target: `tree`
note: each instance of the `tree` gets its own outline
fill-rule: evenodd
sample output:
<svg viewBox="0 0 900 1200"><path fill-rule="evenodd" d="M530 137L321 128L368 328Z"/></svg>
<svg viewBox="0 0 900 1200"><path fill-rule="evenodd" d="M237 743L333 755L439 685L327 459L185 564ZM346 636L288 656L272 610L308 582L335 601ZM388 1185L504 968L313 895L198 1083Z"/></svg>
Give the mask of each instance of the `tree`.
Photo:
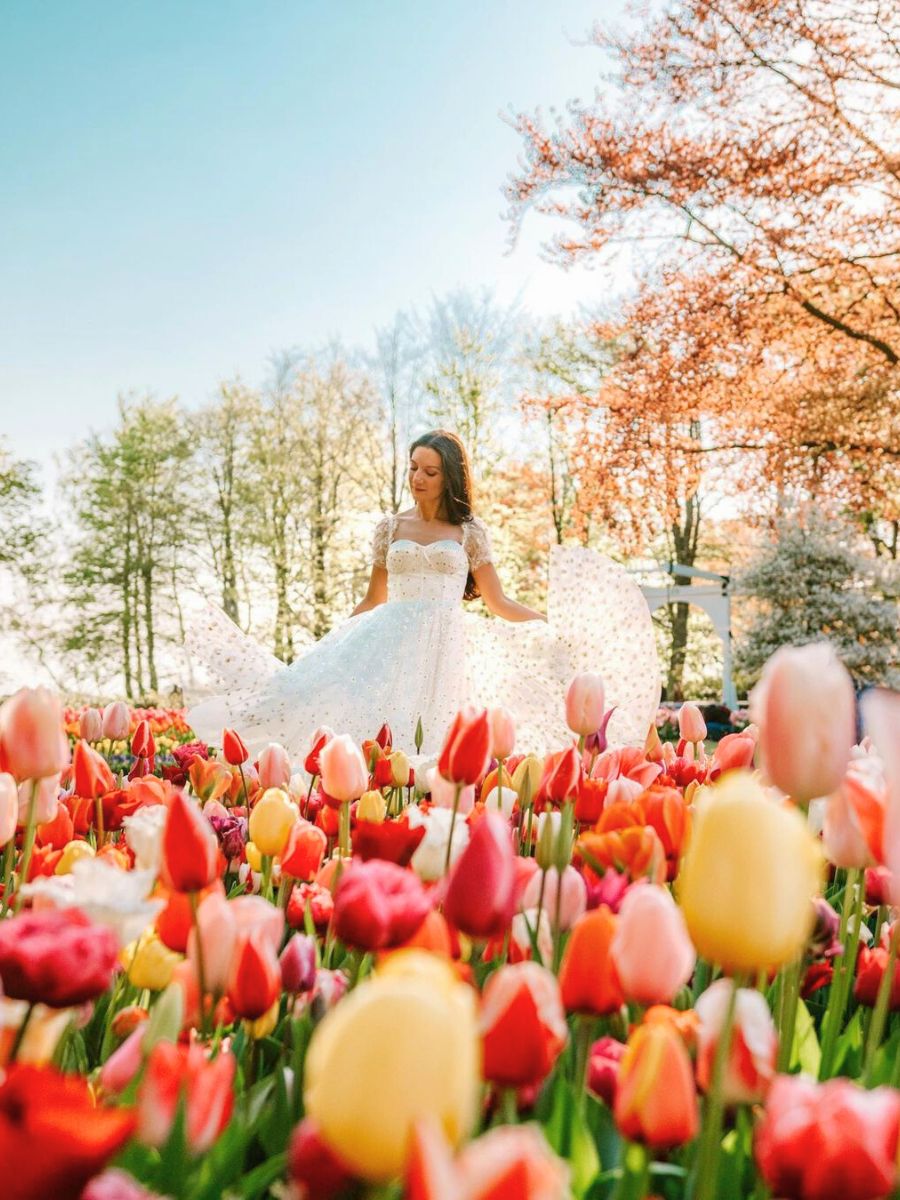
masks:
<svg viewBox="0 0 900 1200"><path fill-rule="evenodd" d="M391 325L376 330L376 351L371 364L374 381L379 390L387 436L387 448L385 482L381 507L388 512L397 512L402 502L406 482L408 446L422 422L425 396L421 376L424 350L417 338L415 323L406 313L397 313Z"/></svg>
<svg viewBox="0 0 900 1200"><path fill-rule="evenodd" d="M121 671L127 696L136 697L159 692L159 643L184 641L180 591L187 578L184 552L190 537L188 478L193 446L187 419L175 400L120 398L118 426L109 438L93 435L72 452L64 485L76 531L64 577L72 615L63 646L68 653L83 656L107 683L114 663Z"/></svg>
<svg viewBox="0 0 900 1200"><path fill-rule="evenodd" d="M767 658L782 644L796 645L823 638L829 639L857 682L896 685L900 678L900 652L898 648L898 576L893 564L880 565L872 557L861 553L855 528L811 509L804 514L784 516L776 523L773 535L739 578L739 587L753 609L749 625L737 648L737 664L749 685L757 678Z"/></svg>
<svg viewBox="0 0 900 1200"><path fill-rule="evenodd" d="M661 291L683 276L697 282L691 320L713 338L724 292L741 310L759 348L740 372L745 389L760 405L753 427L736 430L731 444L771 454L780 472L819 494L842 488L849 506L865 513L874 503L893 506L878 519L897 520L897 497L881 485L900 459L900 144L900 10L873 0L847 5L841 0L773 0L688 0L670 7L650 26L626 38L598 29L593 37L613 58L620 105L574 106L553 126L530 114L514 118L525 147L526 165L508 184L514 228L530 207L571 222L550 249L563 262L607 254L633 241L656 252L643 278Z"/></svg>

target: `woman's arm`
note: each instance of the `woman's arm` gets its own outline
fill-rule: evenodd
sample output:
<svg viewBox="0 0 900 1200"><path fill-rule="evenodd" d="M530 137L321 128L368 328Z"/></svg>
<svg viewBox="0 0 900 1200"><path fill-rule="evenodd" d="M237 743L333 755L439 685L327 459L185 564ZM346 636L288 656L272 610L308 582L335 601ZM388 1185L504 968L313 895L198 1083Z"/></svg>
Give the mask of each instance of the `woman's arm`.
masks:
<svg viewBox="0 0 900 1200"><path fill-rule="evenodd" d="M367 591L365 597L354 609L351 615L357 615L375 608L387 601L387 582L388 574L386 568L375 564L372 568Z"/></svg>
<svg viewBox="0 0 900 1200"><path fill-rule="evenodd" d="M546 616L528 607L510 599L504 594L502 584L492 563L488 562L473 570L473 576L478 586L479 591L489 611L495 615L507 620L517 622L533 620L547 620Z"/></svg>

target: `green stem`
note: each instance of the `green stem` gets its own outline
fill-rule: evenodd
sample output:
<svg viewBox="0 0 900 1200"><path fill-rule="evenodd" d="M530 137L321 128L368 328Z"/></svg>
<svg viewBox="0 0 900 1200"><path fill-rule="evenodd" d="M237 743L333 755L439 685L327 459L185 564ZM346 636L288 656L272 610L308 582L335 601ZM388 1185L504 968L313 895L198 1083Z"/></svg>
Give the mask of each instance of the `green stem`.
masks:
<svg viewBox="0 0 900 1200"><path fill-rule="evenodd" d="M15 833L5 845L3 855L2 875L3 895L0 904L0 917L5 916L9 908L9 899L11 887L12 871L15 855Z"/></svg>
<svg viewBox="0 0 900 1200"><path fill-rule="evenodd" d="M562 941L560 928L561 918L562 890L562 873L557 866L556 871L556 891L552 931L553 945L553 973L558 975L562 954Z"/></svg>
<svg viewBox="0 0 900 1200"><path fill-rule="evenodd" d="M17 1030L11 1049L8 1062L11 1064L15 1062L25 1036L26 1031L34 1010L35 1002L30 1002L28 1006L23 1019Z"/></svg>
<svg viewBox="0 0 900 1200"><path fill-rule="evenodd" d="M644 1200L650 1185L649 1162L646 1148L638 1142L625 1142L623 1148L621 1172L612 1195L612 1200Z"/></svg>
<svg viewBox="0 0 900 1200"><path fill-rule="evenodd" d="M238 767L242 785L242 800L244 805L249 804L249 796L247 788L246 779L243 769L243 765L239 762Z"/></svg>
<svg viewBox="0 0 900 1200"><path fill-rule="evenodd" d="M350 806L348 800L341 804L339 811L339 851L342 859L346 859L350 854Z"/></svg>
<svg viewBox="0 0 900 1200"><path fill-rule="evenodd" d="M876 1054L881 1043L886 1022L900 942L900 919L894 923L891 933L887 962L879 987L866 1042L864 1077L864 1082L867 1087L871 1087Z"/></svg>
<svg viewBox="0 0 900 1200"><path fill-rule="evenodd" d="M736 976L732 981L728 1005L716 1048L710 1089L706 1102L699 1146L694 1166L694 1179L691 1200L715 1200L724 1111L723 1083L732 1037L740 979Z"/></svg>
<svg viewBox="0 0 900 1200"><path fill-rule="evenodd" d="M823 1018L822 1052L819 1077L824 1080L831 1076L837 1041L842 1024L856 957L855 953L851 953L851 939L854 952L858 943L858 928L850 928L850 915L855 906L856 888L860 880L860 869L854 868L847 872L841 907L839 934L842 950L832 982L825 1014Z"/></svg>
<svg viewBox="0 0 900 1200"><path fill-rule="evenodd" d="M498 758L497 780L498 800L498 807L502 812L502 783L504 766L503 759Z"/></svg>
<svg viewBox="0 0 900 1200"><path fill-rule="evenodd" d="M271 874L272 870L273 860L272 856L263 854L262 857L261 887L260 888L261 895L268 900L272 900Z"/></svg>
<svg viewBox="0 0 900 1200"><path fill-rule="evenodd" d="M20 910L23 902L22 887L28 880L28 874L34 845L36 825L36 802L40 780L32 780L23 844L22 858L17 883L14 910L17 914Z"/></svg>
<svg viewBox="0 0 900 1200"><path fill-rule="evenodd" d="M455 828L455 824L462 788L461 784L455 783L454 798L451 813L452 813L449 831L445 858L444 871L445 876L449 873L452 845Z"/></svg>
<svg viewBox="0 0 900 1200"><path fill-rule="evenodd" d="M209 1032L206 1001L206 979L201 931L198 916L198 894L192 890L188 895L196 941L197 968L201 1030L201 1037L205 1040Z"/></svg>
<svg viewBox="0 0 900 1200"><path fill-rule="evenodd" d="M695 970L693 985L693 999L695 1002L699 995L708 988L710 972L710 964L704 960L698 959Z"/></svg>
<svg viewBox="0 0 900 1200"><path fill-rule="evenodd" d="M574 1084L577 1104L583 1113L586 1103L586 1084L590 1050L594 1024L593 1016L582 1014L578 1014L575 1019Z"/></svg>
<svg viewBox="0 0 900 1200"><path fill-rule="evenodd" d="M277 896L277 908L286 909L290 899L293 883L293 879L283 871L279 885Z"/></svg>
<svg viewBox="0 0 900 1200"><path fill-rule="evenodd" d="M518 1111L517 1094L515 1089L507 1087L502 1089L500 1095L500 1115L502 1124L518 1124Z"/></svg>
<svg viewBox="0 0 900 1200"><path fill-rule="evenodd" d="M799 996L802 956L784 968L782 975L782 989L781 1020L779 1031L780 1038L777 1065L777 1070L783 1073L788 1071L791 1060Z"/></svg>

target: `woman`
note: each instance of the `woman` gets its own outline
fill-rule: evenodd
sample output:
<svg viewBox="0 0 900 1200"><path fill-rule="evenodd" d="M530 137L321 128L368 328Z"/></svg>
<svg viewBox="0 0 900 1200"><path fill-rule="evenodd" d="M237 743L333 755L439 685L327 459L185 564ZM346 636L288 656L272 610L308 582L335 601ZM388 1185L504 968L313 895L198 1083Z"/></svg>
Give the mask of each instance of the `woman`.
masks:
<svg viewBox="0 0 900 1200"><path fill-rule="evenodd" d="M217 610L211 613L200 646L224 693L191 708L187 719L200 736L218 745L223 728L234 727L254 753L273 740L282 743L297 762L306 755L311 733L321 724L363 740L388 721L397 747L412 751L417 727L421 727L424 754L435 754L453 717L465 701L509 707L517 719L519 749L542 752L565 745L564 689L578 670L596 670L604 676L609 704L617 706L608 730L611 741L642 741L659 701L659 676L651 618L639 589L622 568L597 553L579 548L554 547L551 554L548 617L506 597L493 563L488 530L472 510L472 490L466 450L456 435L439 429L417 439L410 448L409 485L415 504L401 513L384 515L376 526L367 594L351 615L288 667L263 651ZM461 601L480 595L497 622L463 610Z"/></svg>

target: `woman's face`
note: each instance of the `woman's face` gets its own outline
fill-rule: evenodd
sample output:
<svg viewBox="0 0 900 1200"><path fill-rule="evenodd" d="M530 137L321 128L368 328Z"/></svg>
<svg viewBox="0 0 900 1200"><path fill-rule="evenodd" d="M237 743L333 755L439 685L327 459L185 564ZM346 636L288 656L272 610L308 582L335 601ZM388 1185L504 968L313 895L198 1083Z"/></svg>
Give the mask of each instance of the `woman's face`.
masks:
<svg viewBox="0 0 900 1200"><path fill-rule="evenodd" d="M409 468L409 486L414 499L420 501L439 501L444 494L444 477L441 458L437 451L428 447L418 447L412 452Z"/></svg>

